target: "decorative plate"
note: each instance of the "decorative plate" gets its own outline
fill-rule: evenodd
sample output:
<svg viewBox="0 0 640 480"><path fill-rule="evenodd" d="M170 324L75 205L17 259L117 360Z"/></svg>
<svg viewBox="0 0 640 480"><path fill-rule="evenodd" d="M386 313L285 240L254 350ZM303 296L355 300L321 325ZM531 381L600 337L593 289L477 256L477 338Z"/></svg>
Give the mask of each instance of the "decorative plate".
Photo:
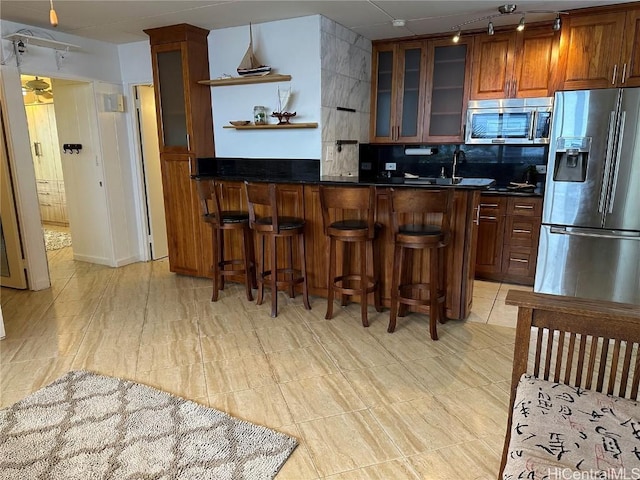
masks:
<svg viewBox="0 0 640 480"><path fill-rule="evenodd" d="M252 122L245 120L241 120L237 121L230 121L229 123L234 126L245 126L250 124Z"/></svg>

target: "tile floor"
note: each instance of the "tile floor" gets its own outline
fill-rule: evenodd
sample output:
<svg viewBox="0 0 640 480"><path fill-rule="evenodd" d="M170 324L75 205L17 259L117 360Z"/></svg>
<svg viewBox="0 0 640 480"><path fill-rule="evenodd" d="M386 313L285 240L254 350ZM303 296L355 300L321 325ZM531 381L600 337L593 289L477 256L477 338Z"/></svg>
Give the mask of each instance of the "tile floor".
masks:
<svg viewBox="0 0 640 480"><path fill-rule="evenodd" d="M312 297L312 312L305 311L300 301L281 296L279 317L271 318L268 298L261 307L247 301L238 285L227 288L218 303L210 303L210 281L170 274L167 260L132 265L117 269L73 261L71 247L49 252L52 289L36 292L1 289L1 299L7 336L0 344L0 406L8 406L71 369L85 369L138 381L296 436L300 444L276 478L281 479L490 479L497 475L506 421L516 308L503 305L507 289L518 286L476 281L473 312L467 321L451 321L439 327L440 341L429 340L426 316L414 314L400 320L395 333L387 334L388 311L370 313L370 328L361 327L358 306L336 307L333 321L324 320L326 300Z"/></svg>

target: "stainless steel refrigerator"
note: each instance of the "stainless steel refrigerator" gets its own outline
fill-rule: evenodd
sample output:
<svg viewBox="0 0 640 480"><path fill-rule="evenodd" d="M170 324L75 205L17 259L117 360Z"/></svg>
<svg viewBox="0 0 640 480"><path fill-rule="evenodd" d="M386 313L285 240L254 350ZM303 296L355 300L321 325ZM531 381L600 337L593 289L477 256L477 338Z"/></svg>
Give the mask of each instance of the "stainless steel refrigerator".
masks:
<svg viewBox="0 0 640 480"><path fill-rule="evenodd" d="M536 292L640 304L640 88L557 92L555 97L542 223L534 288Z"/></svg>

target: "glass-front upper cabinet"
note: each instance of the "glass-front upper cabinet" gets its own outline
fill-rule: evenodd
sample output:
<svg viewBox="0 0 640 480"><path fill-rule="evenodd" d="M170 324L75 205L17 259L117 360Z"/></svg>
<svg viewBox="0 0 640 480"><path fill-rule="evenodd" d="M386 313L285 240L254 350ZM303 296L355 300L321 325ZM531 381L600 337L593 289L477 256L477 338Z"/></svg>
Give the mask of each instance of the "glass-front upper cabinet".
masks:
<svg viewBox="0 0 640 480"><path fill-rule="evenodd" d="M434 142L464 142L464 122L469 93L468 82L470 66L471 45L472 39L462 40L453 45L449 39L428 42L429 73L430 79L428 102L426 110L425 141Z"/></svg>
<svg viewBox="0 0 640 480"><path fill-rule="evenodd" d="M158 79L159 105L161 137L161 149L165 152L185 153L189 151L189 135L187 119L187 103L185 99L185 93L183 72L181 43L173 43L154 47L154 66L157 70L156 78Z"/></svg>
<svg viewBox="0 0 640 480"><path fill-rule="evenodd" d="M420 41L382 44L374 46L373 63L373 82L371 135L371 143L408 143L421 141L423 136L426 69L426 42Z"/></svg>

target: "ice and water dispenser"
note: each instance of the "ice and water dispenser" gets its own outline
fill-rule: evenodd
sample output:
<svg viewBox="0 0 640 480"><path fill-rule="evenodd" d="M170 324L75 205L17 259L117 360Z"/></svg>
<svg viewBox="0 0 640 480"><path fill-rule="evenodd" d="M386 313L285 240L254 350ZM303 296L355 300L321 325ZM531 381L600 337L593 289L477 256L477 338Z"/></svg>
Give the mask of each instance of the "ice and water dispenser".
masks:
<svg viewBox="0 0 640 480"><path fill-rule="evenodd" d="M555 165L553 178L555 181L576 182L584 182L586 179L587 166L591 147L591 137L561 137L556 139L555 152Z"/></svg>

